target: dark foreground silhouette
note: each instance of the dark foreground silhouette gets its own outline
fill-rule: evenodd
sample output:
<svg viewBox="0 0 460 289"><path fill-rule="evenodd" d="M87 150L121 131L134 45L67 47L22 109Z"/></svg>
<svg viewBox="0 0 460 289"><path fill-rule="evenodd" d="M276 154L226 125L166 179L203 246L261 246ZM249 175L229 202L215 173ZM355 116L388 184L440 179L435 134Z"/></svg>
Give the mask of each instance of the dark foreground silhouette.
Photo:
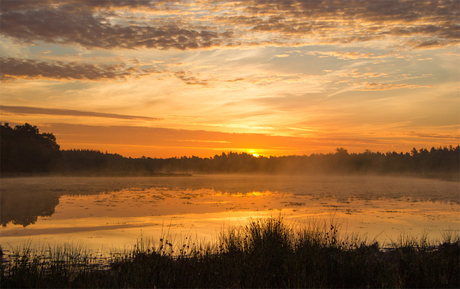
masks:
<svg viewBox="0 0 460 289"><path fill-rule="evenodd" d="M446 235L444 241L437 245L429 245L423 237L419 240L408 238L394 242L390 248L382 249L378 243L369 244L357 237L343 237L336 222L318 224L304 228L289 227L278 217L262 220L255 220L239 228L234 228L223 232L215 243L202 243L187 237L174 244L170 236L162 236L157 246L149 246L141 241L129 252L112 256L104 269L93 258L82 250L65 248L49 250L41 254L35 254L27 248L13 254L11 263L1 265L1 288L456 288L460 287L459 274L460 242L458 236Z"/></svg>
<svg viewBox="0 0 460 289"><path fill-rule="evenodd" d="M35 175L46 174L98 176L146 176L185 173L239 173L302 174L404 174L440 178L450 180L458 180L460 169L460 146L445 146L428 150L424 148L418 150L414 148L411 152L399 153L390 151L385 153L366 151L362 153L355 153L349 154L345 148L337 148L335 153L323 154L313 154L309 156L256 157L246 153L229 152L209 158L188 157L161 159L147 157L137 158L127 158L117 154L104 153L92 150L60 150L53 133L39 133L38 127L27 124L12 128L7 124L1 125L1 176Z"/></svg>

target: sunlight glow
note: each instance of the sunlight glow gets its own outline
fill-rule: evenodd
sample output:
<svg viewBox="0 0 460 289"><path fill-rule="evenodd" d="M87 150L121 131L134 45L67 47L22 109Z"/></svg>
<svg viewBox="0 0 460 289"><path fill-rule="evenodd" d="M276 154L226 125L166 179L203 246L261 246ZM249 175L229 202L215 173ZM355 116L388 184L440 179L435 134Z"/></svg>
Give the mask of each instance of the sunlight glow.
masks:
<svg viewBox="0 0 460 289"><path fill-rule="evenodd" d="M366 150L406 152L413 149L458 145L460 122L459 80L460 68L457 16L459 1L445 0L441 4L422 5L420 1L381 1L361 0L354 6L346 0L334 1L334 8L317 4L329 1L291 1L298 4L287 5L284 0L259 1L255 7L251 1L216 1L189 1L101 1L56 1L21 1L2 10L2 16L8 28L1 30L0 51L4 52L0 58L2 91L0 119L13 126L29 123L55 135L62 149L86 149L106 151L128 157L166 158L188 156L210 157L223 152L245 152L254 157L323 154L334 152L340 146L352 153L360 153ZM278 15L283 21L267 22L268 15ZM380 11L385 11L385 25L381 25ZM401 22L408 28L401 33ZM181 19L180 26L167 24L176 22ZM16 15L29 15L25 19Z"/></svg>

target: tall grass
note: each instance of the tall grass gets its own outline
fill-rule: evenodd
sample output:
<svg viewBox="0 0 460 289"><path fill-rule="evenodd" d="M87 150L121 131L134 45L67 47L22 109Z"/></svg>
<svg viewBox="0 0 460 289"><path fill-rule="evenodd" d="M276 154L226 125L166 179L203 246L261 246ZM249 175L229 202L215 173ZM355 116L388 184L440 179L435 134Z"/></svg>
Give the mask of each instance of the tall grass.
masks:
<svg viewBox="0 0 460 289"><path fill-rule="evenodd" d="M300 288L359 288L365 287L400 288L459 288L460 237L447 233L443 242L430 245L425 236L419 239L404 237L390 243L391 248L383 248L376 242L367 242L363 237L341 234L340 224L335 220L328 222L313 222L308 225L288 224L280 217L252 220L241 226L223 230L215 242L202 242L190 237L175 239L167 233L162 235L158 244L141 239L132 250L113 255L107 268L98 267L81 251L62 248L51 254L36 255L26 250L13 258L9 264L2 264L1 279L1 288L18 287L47 287L114 288L193 287Z"/></svg>
<svg viewBox="0 0 460 289"><path fill-rule="evenodd" d="M54 287L66 287L74 279L83 272L93 271L104 266L101 262L101 258L86 250L80 245L65 244L61 246L44 246L37 249L33 249L29 240L23 247L11 248L11 253L7 256L2 256L1 273L1 288L13 287L18 288L41 287L49 287L50 283Z"/></svg>

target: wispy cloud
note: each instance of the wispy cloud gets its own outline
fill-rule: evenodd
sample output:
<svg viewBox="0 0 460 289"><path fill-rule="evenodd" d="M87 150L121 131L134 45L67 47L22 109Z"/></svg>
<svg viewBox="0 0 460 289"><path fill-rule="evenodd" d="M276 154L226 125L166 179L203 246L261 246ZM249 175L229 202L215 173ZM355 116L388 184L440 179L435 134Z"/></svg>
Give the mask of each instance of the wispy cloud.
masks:
<svg viewBox="0 0 460 289"><path fill-rule="evenodd" d="M460 135L458 134L444 133L432 133L414 132L410 132L406 135L420 137L420 138L439 139L445 139L458 140L460 137Z"/></svg>
<svg viewBox="0 0 460 289"><path fill-rule="evenodd" d="M373 53L369 52L365 53L357 52L353 52L331 51L307 51L306 54L309 55L319 55L320 57L324 56L328 56L335 57L339 59L347 60L350 59L373 59L384 58L389 56L391 55L376 55Z"/></svg>
<svg viewBox="0 0 460 289"><path fill-rule="evenodd" d="M206 86L213 80L207 79L200 80L190 72L188 71L178 71L180 72L175 72L174 75L183 81L185 84L190 85L199 85Z"/></svg>
<svg viewBox="0 0 460 289"><path fill-rule="evenodd" d="M68 116L87 117L110 118L116 119L135 120L141 120L154 121L161 120L161 118L148 117L142 116L124 115L120 114L104 113L93 112L74 110L63 109L41 108L37 107L17 106L10 106L0 105L0 110L2 113L27 114L35 114L57 116Z"/></svg>
<svg viewBox="0 0 460 289"><path fill-rule="evenodd" d="M353 90L356 91L383 91L387 90L404 89L408 89L427 88L433 88L436 86L430 85L424 85L408 84L402 83L404 84L384 83L371 83L363 82L361 83L354 83L355 88L354 86Z"/></svg>

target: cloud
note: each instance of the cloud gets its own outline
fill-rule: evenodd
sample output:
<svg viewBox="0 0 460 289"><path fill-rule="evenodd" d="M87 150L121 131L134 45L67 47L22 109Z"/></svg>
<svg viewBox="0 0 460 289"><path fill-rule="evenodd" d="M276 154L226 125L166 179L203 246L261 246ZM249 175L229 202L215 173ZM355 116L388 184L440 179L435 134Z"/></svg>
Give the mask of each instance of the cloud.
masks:
<svg viewBox="0 0 460 289"><path fill-rule="evenodd" d="M209 84L212 80L200 80L191 73L192 72L186 71L178 71L180 72L175 72L174 75L175 76L183 81L185 84L190 85L201 85L205 86Z"/></svg>
<svg viewBox="0 0 460 289"><path fill-rule="evenodd" d="M0 105L0 111L9 113L18 114L37 114L41 115L64 116L91 117L108 118L118 119L135 120L141 120L154 121L161 120L161 118L157 118L141 116L124 115L118 114L103 113L93 112L74 110L63 109L41 108L37 107L15 106L10 106Z"/></svg>
<svg viewBox="0 0 460 289"><path fill-rule="evenodd" d="M300 74L288 74L241 77L230 79L221 79L214 77L206 78L200 77L200 73L187 70L180 70L166 69L158 70L151 68L141 68L140 64L133 66L129 66L125 63L109 64L99 63L101 64L73 62L52 61L47 62L30 59L4 58L0 57L0 81L5 82L24 79L28 80L35 79L44 79L66 81L78 80L79 81L85 81L124 80L130 78L141 77L155 74L165 76L173 76L179 79L185 84L190 85L211 86L221 83L225 83L246 82L261 85L268 85L277 82L299 82L306 81L306 77Z"/></svg>
<svg viewBox="0 0 460 289"><path fill-rule="evenodd" d="M452 52L453 51L442 54L444 55L451 56L460 57L460 53Z"/></svg>
<svg viewBox="0 0 460 289"><path fill-rule="evenodd" d="M31 43L40 41L58 44L77 44L89 49L133 49L142 48L187 50L250 45L272 45L316 43L346 43L367 42L377 40L390 40L389 44L402 49L418 49L433 48L459 44L458 25L460 5L458 0L421 1L417 0L394 0L380 1L368 0L342 1L318 0L307 1L295 0L260 0L235 2L226 0L214 0L192 2L167 0L159 1L136 0L116 1L103 0L93 1L76 0L62 1L2 1L1 34L26 43Z"/></svg>
<svg viewBox="0 0 460 289"><path fill-rule="evenodd" d="M309 55L313 55L328 56L336 57L336 58L344 60L355 59L373 59L384 58L389 56L391 55L376 55L373 53L367 52L369 53L351 52L329 51L307 51L306 54Z"/></svg>
<svg viewBox="0 0 460 289"><path fill-rule="evenodd" d="M220 150L229 150L232 148L249 148L256 147L261 148L290 147L294 145L300 145L308 139L284 136L273 136L264 134L246 133L231 133L211 131L145 127L137 126L94 126L73 124L55 123L49 125L52 132L56 134L63 143L75 142L73 143L88 142L94 144L133 145L141 145L139 146L152 145L170 147L183 147L188 145L194 147L201 146L204 148L217 148ZM73 134L67 134L70 130Z"/></svg>
<svg viewBox="0 0 460 289"><path fill-rule="evenodd" d="M313 108L318 105L318 101L324 98L324 94L320 93L308 93L301 95L293 95L277 97L269 97L255 98L251 100L257 104L261 104L266 107L269 107L269 110L283 111L287 111L292 114L296 113L300 108L306 113L306 108Z"/></svg>
<svg viewBox="0 0 460 289"><path fill-rule="evenodd" d="M223 23L245 27L250 31L283 35L292 39L325 43L343 43L366 42L374 40L387 40L394 41L393 45L403 49L407 47L416 48L429 48L452 45L457 45L459 40L458 29L458 23L460 7L459 2L455 0L442 0L438 1L398 0L376 1L371 0L339 1L321 0L311 1L289 0L258 0L239 2L238 8L242 10L229 11L218 19Z"/></svg>
<svg viewBox="0 0 460 289"><path fill-rule="evenodd" d="M0 58L0 81L4 82L23 79L75 80L84 81L119 80L123 80L132 77L140 77L154 74L173 75L188 85L199 85L206 86L216 81L216 79L199 79L196 73L189 71L158 70L142 68L138 66L128 66L124 63L112 64L96 64L71 62L65 63L61 61L44 62L31 59ZM240 78L233 81L240 81Z"/></svg>
<svg viewBox="0 0 460 289"><path fill-rule="evenodd" d="M382 91L400 89L407 89L428 88L432 88L436 86L431 85L427 85L423 86L423 85L407 84L403 84L381 83L370 83L364 82L362 83L354 83L355 88L352 90L357 91Z"/></svg>
<svg viewBox="0 0 460 289"><path fill-rule="evenodd" d="M231 32L218 32L201 28L196 29L179 27L172 23L156 23L149 25L142 22L132 21L110 10L128 6L132 7L138 4L148 5L145 1L124 1L72 1L66 5L45 5L51 2L31 1L26 2L37 2L45 4L31 9L15 10L10 7L2 11L0 22L2 29L0 34L11 37L25 43L31 43L40 41L57 44L77 44L89 49L120 49L152 48L165 50L173 48L181 50L213 47L223 44L225 39L231 38ZM104 11L92 11L94 7L109 9Z"/></svg>
<svg viewBox="0 0 460 289"><path fill-rule="evenodd" d="M95 64L71 62L65 63L60 61L48 62L43 62L31 59L2 58L0 60L1 71L0 72L0 80L5 81L19 79L41 79L39 78L62 80L81 80L90 81L111 80L124 79L128 77L147 75L160 72L149 69L141 69L137 67L127 67L125 63L115 64Z"/></svg>
<svg viewBox="0 0 460 289"><path fill-rule="evenodd" d="M406 135L413 136L422 138L441 139L447 139L458 140L460 137L460 135L458 134L446 133L428 133L414 132L410 132Z"/></svg>
<svg viewBox="0 0 460 289"><path fill-rule="evenodd" d="M346 0L330 2L330 0L302 1L300 0L257 0L243 2L246 7L247 14L253 15L258 14L262 16L272 16L276 19L277 15L287 15L298 18L309 16L309 19L322 19L327 20L332 16L338 16L338 19L361 19L382 24L395 21L406 24L417 22L421 20L442 21L446 21L455 17L459 11L454 9L459 7L458 1L452 0L427 1L421 2L417 0L390 0L384 1L360 0L350 1ZM275 15L274 11L284 12Z"/></svg>
<svg viewBox="0 0 460 289"><path fill-rule="evenodd" d="M98 8L108 8L112 7L123 8L129 8L133 9L140 8L149 8L154 9L156 3L149 0L118 0L120 1L106 0L89 1L81 0L68 0L64 1L60 0L41 0L39 1L2 1L2 10L5 11L26 10L35 9L39 7L48 6L60 7L65 6L70 7L71 4L74 8L75 7L85 8L90 10ZM155 2L165 3L173 1L161 1L157 1Z"/></svg>
<svg viewBox="0 0 460 289"><path fill-rule="evenodd" d="M361 72L357 69L350 69L352 70L347 70L337 73L337 75L341 77L354 78L367 78L388 77L389 75L389 73L385 73L367 72ZM397 77L402 77L405 75L400 75Z"/></svg>

